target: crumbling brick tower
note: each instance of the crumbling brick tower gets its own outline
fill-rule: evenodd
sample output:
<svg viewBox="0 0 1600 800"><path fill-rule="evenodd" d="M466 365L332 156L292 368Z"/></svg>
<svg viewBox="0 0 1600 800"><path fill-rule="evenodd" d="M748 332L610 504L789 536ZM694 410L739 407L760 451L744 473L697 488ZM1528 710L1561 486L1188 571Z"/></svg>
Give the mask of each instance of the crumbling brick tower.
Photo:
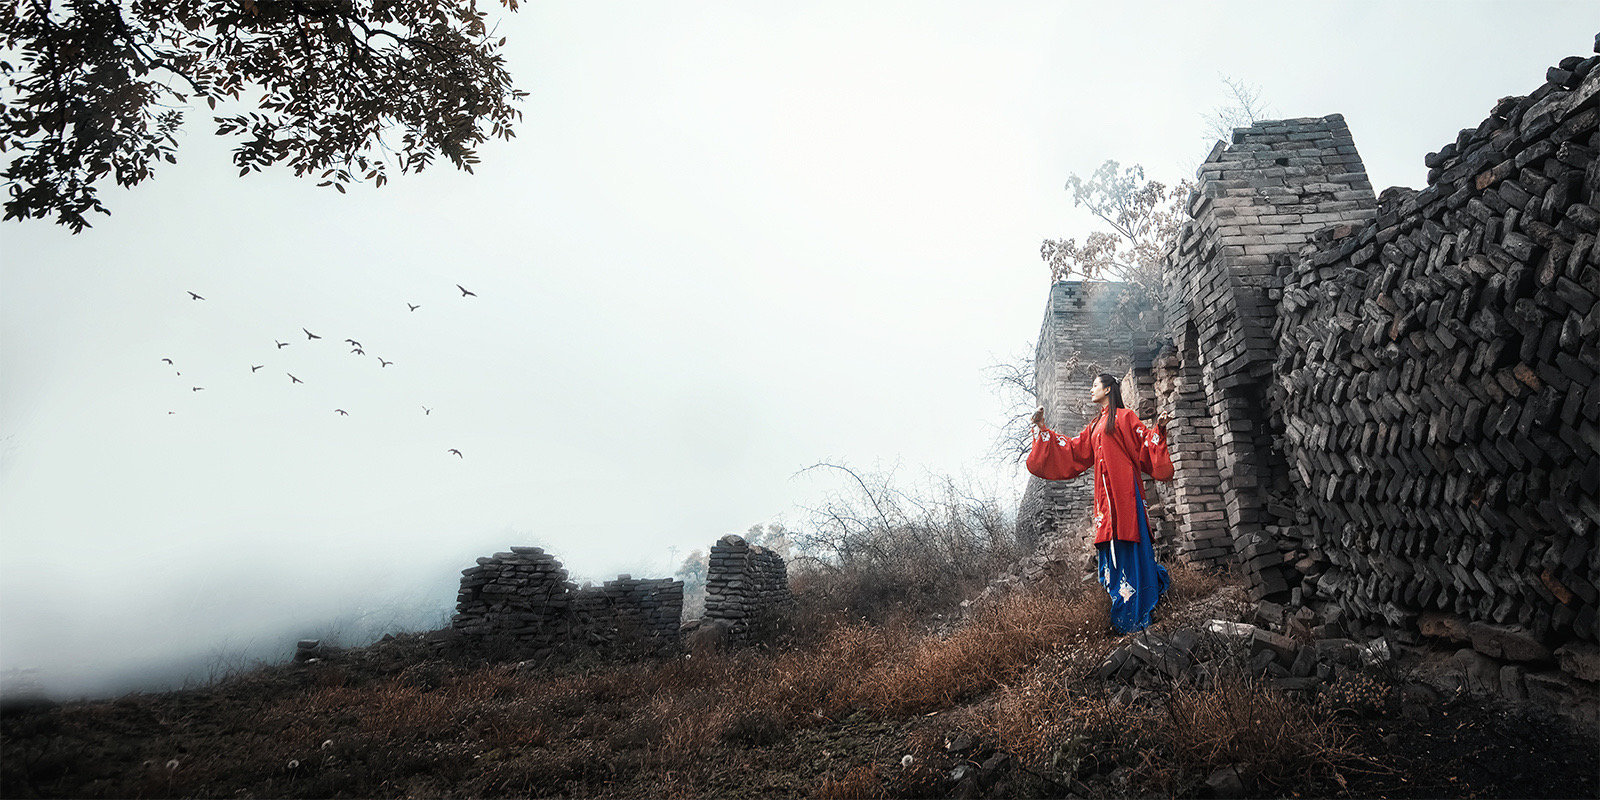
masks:
<svg viewBox="0 0 1600 800"><path fill-rule="evenodd" d="M1175 504L1181 557L1193 564L1240 564L1257 599L1288 591L1281 531L1295 522L1286 500L1292 496L1278 430L1274 430L1267 401L1278 345L1272 334L1284 274L1295 255L1317 231L1334 224L1366 222L1375 214L1376 198L1341 114L1323 117L1268 121L1235 130L1231 145L1219 142L1198 171L1198 186L1189 203L1190 219L1168 256L1166 322L1174 345L1157 364L1157 386L1167 392L1160 403L1174 412L1188 433L1175 440Z"/></svg>

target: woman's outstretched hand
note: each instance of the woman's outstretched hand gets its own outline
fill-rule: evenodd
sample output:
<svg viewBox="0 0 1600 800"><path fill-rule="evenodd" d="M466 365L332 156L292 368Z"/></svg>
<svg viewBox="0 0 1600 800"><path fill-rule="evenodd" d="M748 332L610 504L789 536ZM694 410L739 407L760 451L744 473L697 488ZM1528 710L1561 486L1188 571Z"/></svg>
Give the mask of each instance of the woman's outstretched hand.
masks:
<svg viewBox="0 0 1600 800"><path fill-rule="evenodd" d="M1039 427L1043 427L1044 412L1045 408L1041 405L1035 411L1030 421L1033 426Z"/></svg>
<svg viewBox="0 0 1600 800"><path fill-rule="evenodd" d="M1165 429L1171 420L1171 414L1168 412L1161 412L1154 423L1160 428Z"/></svg>

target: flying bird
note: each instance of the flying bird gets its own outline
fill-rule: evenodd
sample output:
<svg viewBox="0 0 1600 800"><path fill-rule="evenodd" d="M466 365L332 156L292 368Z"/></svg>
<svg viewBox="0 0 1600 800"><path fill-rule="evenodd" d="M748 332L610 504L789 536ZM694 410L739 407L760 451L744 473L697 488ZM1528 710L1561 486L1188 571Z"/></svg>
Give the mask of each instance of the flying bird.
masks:
<svg viewBox="0 0 1600 800"><path fill-rule="evenodd" d="M358 347L353 348L351 352L360 355L364 355L364 350Z"/></svg>
<svg viewBox="0 0 1600 800"><path fill-rule="evenodd" d="M455 454L460 458L465 458L459 450L455 449L449 449L447 452L451 454Z"/></svg>
<svg viewBox="0 0 1600 800"><path fill-rule="evenodd" d="M162 358L161 360L169 365L173 365L173 361L169 358Z"/></svg>
<svg viewBox="0 0 1600 800"><path fill-rule="evenodd" d="M274 339L274 341L278 349L280 349L285 346L288 346L289 343L280 342Z"/></svg>
<svg viewBox="0 0 1600 800"><path fill-rule="evenodd" d="M305 382L288 373L286 373L291 379L293 383L298 383L302 384Z"/></svg>
<svg viewBox="0 0 1600 800"><path fill-rule="evenodd" d="M390 365L395 362L389 361L384 361L381 357L378 359L381 367L386 367Z"/></svg>
<svg viewBox="0 0 1600 800"><path fill-rule="evenodd" d="M254 373L265 365L252 365L251 369L252 373Z"/></svg>
<svg viewBox="0 0 1600 800"><path fill-rule="evenodd" d="M358 342L352 339L346 338L345 342L350 344L355 347L360 348L362 345Z"/></svg>
<svg viewBox="0 0 1600 800"><path fill-rule="evenodd" d="M420 308L420 305L415 305L408 302L407 303L409 310L413 312L419 308Z"/></svg>
<svg viewBox="0 0 1600 800"><path fill-rule="evenodd" d="M204 300L205 298L191 291L187 292L193 300Z"/></svg>
<svg viewBox="0 0 1600 800"><path fill-rule="evenodd" d="M431 413L431 409L423 405L423 409L425 413L425 415L427 415Z"/></svg>
<svg viewBox="0 0 1600 800"><path fill-rule="evenodd" d="M459 284L456 284L458 289L462 292L463 297L470 296L476 297L477 295L473 292L466 289Z"/></svg>
<svg viewBox="0 0 1600 800"><path fill-rule="evenodd" d="M192 391L198 391L203 390L204 387L200 387L196 386L192 387Z"/></svg>
<svg viewBox="0 0 1600 800"><path fill-rule="evenodd" d="M313 334L308 330L304 328L301 329L308 335L308 339L318 339L323 338L317 335Z"/></svg>
<svg viewBox="0 0 1600 800"><path fill-rule="evenodd" d="M336 412L341 415L348 416L348 414L345 410L341 409L335 409Z"/></svg>

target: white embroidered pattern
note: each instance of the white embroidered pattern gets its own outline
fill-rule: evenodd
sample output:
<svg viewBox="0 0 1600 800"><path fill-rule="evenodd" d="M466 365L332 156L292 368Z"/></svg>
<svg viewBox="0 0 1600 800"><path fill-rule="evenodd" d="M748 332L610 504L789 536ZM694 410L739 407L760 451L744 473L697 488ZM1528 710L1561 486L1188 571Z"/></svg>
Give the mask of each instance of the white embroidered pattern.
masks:
<svg viewBox="0 0 1600 800"><path fill-rule="evenodd" d="M1118 591L1119 595L1124 602L1128 601L1133 597L1135 590L1128 581L1124 578L1121 583Z"/></svg>

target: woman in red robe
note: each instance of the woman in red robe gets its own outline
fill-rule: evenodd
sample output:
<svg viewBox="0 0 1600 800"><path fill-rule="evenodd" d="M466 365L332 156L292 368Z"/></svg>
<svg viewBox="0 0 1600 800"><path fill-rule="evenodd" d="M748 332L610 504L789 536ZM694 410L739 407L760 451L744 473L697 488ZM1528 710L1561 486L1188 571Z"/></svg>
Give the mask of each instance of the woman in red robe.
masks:
<svg viewBox="0 0 1600 800"><path fill-rule="evenodd" d="M1174 475L1165 430L1169 417L1164 412L1148 430L1133 410L1123 407L1118 379L1109 374L1100 374L1092 385L1090 396L1102 409L1076 437L1067 438L1043 425L1043 407L1036 411L1032 421L1037 428L1027 466L1031 473L1045 480L1068 480L1093 467L1095 544L1098 551L1100 579L1112 599L1112 623L1122 632L1140 631L1150 624L1150 613L1170 583L1166 569L1155 563L1141 487L1141 472L1163 482Z"/></svg>

